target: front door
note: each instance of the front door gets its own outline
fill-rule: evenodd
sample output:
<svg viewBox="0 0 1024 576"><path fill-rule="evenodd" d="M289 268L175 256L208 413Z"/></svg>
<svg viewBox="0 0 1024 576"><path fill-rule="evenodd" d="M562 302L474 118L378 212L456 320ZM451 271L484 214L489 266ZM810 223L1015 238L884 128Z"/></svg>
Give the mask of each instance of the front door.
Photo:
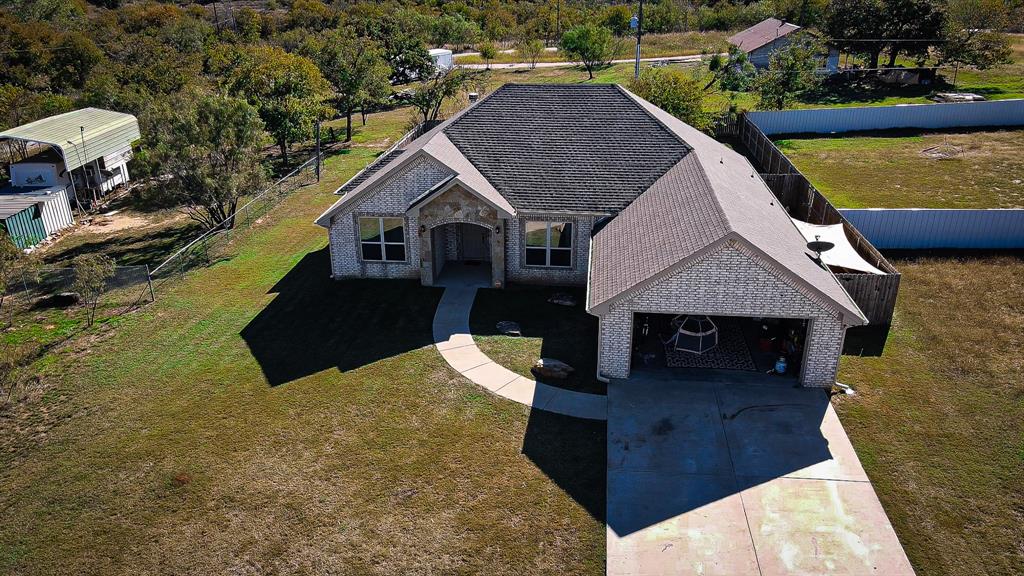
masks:
<svg viewBox="0 0 1024 576"><path fill-rule="evenodd" d="M469 261L489 261L490 252L489 241L489 230L480 226L466 224L462 224L462 259Z"/></svg>

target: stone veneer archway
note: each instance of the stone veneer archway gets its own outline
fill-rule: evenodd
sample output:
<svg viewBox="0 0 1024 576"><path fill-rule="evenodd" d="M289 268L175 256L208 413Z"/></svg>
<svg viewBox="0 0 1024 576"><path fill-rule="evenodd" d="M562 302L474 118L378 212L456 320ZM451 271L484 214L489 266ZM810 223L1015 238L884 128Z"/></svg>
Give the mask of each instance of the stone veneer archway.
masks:
<svg viewBox="0 0 1024 576"><path fill-rule="evenodd" d="M463 223L481 226L490 230L491 271L491 286L497 288L505 287L505 234L506 220L499 217L497 210L457 184L420 206L418 213L419 228L417 232L420 238L420 275L422 284L429 286L434 284L435 274L435 255L431 231L435 228L446 224Z"/></svg>

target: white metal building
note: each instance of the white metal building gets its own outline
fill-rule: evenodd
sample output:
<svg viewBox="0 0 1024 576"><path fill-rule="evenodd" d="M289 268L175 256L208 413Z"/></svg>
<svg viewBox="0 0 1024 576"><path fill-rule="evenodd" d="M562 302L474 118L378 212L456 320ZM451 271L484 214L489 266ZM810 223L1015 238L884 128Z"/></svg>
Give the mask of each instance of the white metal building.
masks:
<svg viewBox="0 0 1024 576"><path fill-rule="evenodd" d="M35 121L0 133L0 141L14 141L24 145L30 155L9 165L10 183L6 188L0 189L0 200L11 204L14 199L39 199L39 213L47 236L74 223L71 206L87 207L117 187L129 181L128 162L132 157L132 144L140 138L138 122L133 115L94 108L86 108Z"/></svg>

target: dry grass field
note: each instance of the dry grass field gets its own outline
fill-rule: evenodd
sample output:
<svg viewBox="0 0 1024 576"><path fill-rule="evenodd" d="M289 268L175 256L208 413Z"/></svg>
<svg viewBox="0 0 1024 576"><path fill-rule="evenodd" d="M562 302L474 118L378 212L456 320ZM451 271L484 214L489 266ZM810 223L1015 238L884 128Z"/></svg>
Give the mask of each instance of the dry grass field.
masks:
<svg viewBox="0 0 1024 576"><path fill-rule="evenodd" d="M778 146L823 194L839 208L885 207L890 208L1024 208L1024 129L962 132L878 133L837 137L779 140ZM925 152L935 148L952 151L949 159L936 159Z"/></svg>
<svg viewBox="0 0 1024 576"><path fill-rule="evenodd" d="M877 358L843 357L839 380L856 387L857 395L835 398L837 411L899 537L920 576L1016 575L1024 573L1024 388L1024 260L1020 255L979 257L923 257L919 259L893 259L903 276L895 321L884 355Z"/></svg>

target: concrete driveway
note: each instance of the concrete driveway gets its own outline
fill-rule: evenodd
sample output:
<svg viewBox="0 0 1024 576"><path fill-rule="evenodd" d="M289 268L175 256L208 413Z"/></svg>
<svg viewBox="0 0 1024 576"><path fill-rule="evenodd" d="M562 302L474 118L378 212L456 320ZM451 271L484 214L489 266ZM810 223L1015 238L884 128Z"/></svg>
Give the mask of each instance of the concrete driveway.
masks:
<svg viewBox="0 0 1024 576"><path fill-rule="evenodd" d="M608 392L608 442L607 561L609 574L787 575L792 574L869 575L900 576L914 572L839 421L823 391L794 388L766 377L764 383L734 384L639 378L612 382Z"/></svg>

